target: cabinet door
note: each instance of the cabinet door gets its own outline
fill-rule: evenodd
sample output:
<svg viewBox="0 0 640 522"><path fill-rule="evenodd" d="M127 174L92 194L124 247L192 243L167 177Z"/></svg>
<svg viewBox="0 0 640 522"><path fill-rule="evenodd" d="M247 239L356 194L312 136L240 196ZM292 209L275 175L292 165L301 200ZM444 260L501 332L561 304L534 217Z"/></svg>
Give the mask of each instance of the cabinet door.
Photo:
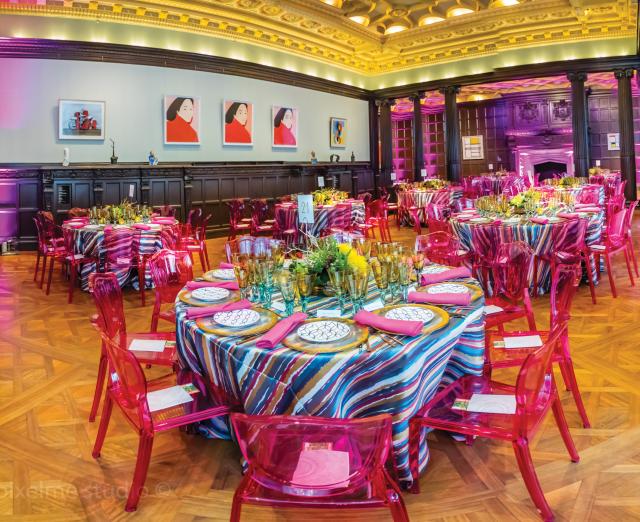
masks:
<svg viewBox="0 0 640 522"><path fill-rule="evenodd" d="M139 180L135 179L130 180L106 180L102 182L103 187L102 202L103 205L116 205L120 203L125 199L129 201L137 203L140 199L140 191Z"/></svg>

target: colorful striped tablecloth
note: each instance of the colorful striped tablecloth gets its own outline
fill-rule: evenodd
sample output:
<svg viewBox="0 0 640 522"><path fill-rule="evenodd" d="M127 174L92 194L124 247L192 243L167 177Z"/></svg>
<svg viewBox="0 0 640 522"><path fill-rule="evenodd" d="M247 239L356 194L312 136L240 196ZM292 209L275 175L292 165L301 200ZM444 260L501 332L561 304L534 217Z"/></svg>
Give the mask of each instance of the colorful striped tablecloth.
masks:
<svg viewBox="0 0 640 522"><path fill-rule="evenodd" d="M309 234L317 237L321 235L326 228L331 227L343 228L344 229L354 227L359 224L364 224L365 220L365 205L363 201L359 200L348 200L343 203L349 208L346 214L342 205L334 205L314 206L314 223L309 225L308 230ZM297 209L297 205L286 205L278 204L275 208L275 218L278 223L279 228L283 230L287 228L287 221L286 212L295 212L295 226L299 227Z"/></svg>
<svg viewBox="0 0 640 522"><path fill-rule="evenodd" d="M200 330L194 321L186 320L186 305L177 301L177 340L179 355L183 364L223 389L227 395L242 405L246 413L254 415L307 415L336 418L353 418L389 413L393 416L393 449L400 480L406 487L411 484L408 445L409 420L435 394L439 387L466 374L481 375L484 358L484 300L480 297L472 308L453 316L446 327L430 335L411 338L399 337L401 345L387 345L373 332L370 338L371 352L358 348L342 352L313 355L292 350L281 345L272 350L258 349L253 342L242 344L242 338L218 337ZM208 437L231 439L227 421L214 420L200 427ZM308 312L312 318L318 309L338 307L335 298L313 298ZM421 469L426 466L429 456L425 433L422 437L419 456ZM369 287L368 303L380 296L372 282Z"/></svg>
<svg viewBox="0 0 640 522"><path fill-rule="evenodd" d="M428 203L432 203L442 205L447 205L452 208L454 201L462 196L463 192L461 187L447 187L440 189L422 189L398 190L397 195L400 221L402 225L413 226L413 220L408 208L415 206L419 209L419 215L422 223L426 224L426 213L425 208Z"/></svg>
<svg viewBox="0 0 640 522"><path fill-rule="evenodd" d="M499 224L501 242L522 241L530 245L535 256L549 255L554 247L551 239L553 226L562 226L558 224L539 224L526 221L518 224ZM462 222L453 217L450 222L453 232L460 240L461 247L465 250L473 251L472 244L472 231L474 227L482 227L482 225L474 224L467 221ZM597 213L591 214L586 234L586 245L598 244L601 240L604 222L604 211ZM538 271L538 283L539 293L549 292L550 287L550 268L548 263L540 261ZM597 278L599 270L595 270L595 261L591 259L594 277ZM533 285L533 268L529 275L530 285Z"/></svg>
<svg viewBox="0 0 640 522"><path fill-rule="evenodd" d="M91 229L83 228L74 230L75 253L90 257L96 256L100 259L104 259L105 254L104 241L104 231L102 227L98 229ZM151 255L165 246L175 243L175 233L171 227L162 226L162 228L154 230L135 230L135 234L140 234L140 253ZM138 275L136 269L114 269L121 287L131 284L138 285ZM86 263L81 266L80 281L82 290L88 291L89 275L97 270L95 263ZM152 288L152 282L148 269L145 275L145 288Z"/></svg>

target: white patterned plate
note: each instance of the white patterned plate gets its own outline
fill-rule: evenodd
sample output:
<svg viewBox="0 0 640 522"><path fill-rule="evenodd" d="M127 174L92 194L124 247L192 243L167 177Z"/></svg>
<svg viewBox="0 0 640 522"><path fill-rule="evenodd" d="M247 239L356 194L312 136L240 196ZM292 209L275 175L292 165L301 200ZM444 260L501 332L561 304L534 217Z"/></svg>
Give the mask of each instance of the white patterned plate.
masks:
<svg viewBox="0 0 640 522"><path fill-rule="evenodd" d="M548 218L548 222L551 223L556 223L563 222L564 220L563 218L556 216L549 216Z"/></svg>
<svg viewBox="0 0 640 522"><path fill-rule="evenodd" d="M506 224L517 224L521 222L521 218L519 217L511 217L503 220L502 222Z"/></svg>
<svg viewBox="0 0 640 522"><path fill-rule="evenodd" d="M260 314L256 311L252 309L241 309L225 312L219 312L213 315L213 320L217 323L226 327L246 327L257 323L260 319Z"/></svg>
<svg viewBox="0 0 640 522"><path fill-rule="evenodd" d="M210 287L203 287L193 290L191 293L192 297L199 300L204 301L212 302L217 301L224 299L228 297L230 293L228 289L224 288Z"/></svg>
<svg viewBox="0 0 640 522"><path fill-rule="evenodd" d="M83 227L85 231L86 230L96 230L100 229L100 226L95 224L88 224Z"/></svg>
<svg viewBox="0 0 640 522"><path fill-rule="evenodd" d="M444 272L448 270L450 270L450 268L445 266L439 265L431 265L423 268L422 273L423 274L435 274Z"/></svg>
<svg viewBox="0 0 640 522"><path fill-rule="evenodd" d="M394 308L386 312L385 318L409 321L420 321L425 324L430 322L435 318L435 314L431 310L423 308L411 306L403 306L401 307Z"/></svg>
<svg viewBox="0 0 640 522"><path fill-rule="evenodd" d="M348 336L350 332L349 326L341 322L328 320L326 321L316 321L303 324L297 329L297 333L300 338L309 342L321 343L334 342L342 339Z"/></svg>
<svg viewBox="0 0 640 522"><path fill-rule="evenodd" d="M146 225L152 230L161 230L163 225L155 223L151 223Z"/></svg>
<svg viewBox="0 0 640 522"><path fill-rule="evenodd" d="M469 288L461 284L451 283L443 283L439 284L435 284L427 288L427 293L432 294L448 293L459 294L468 293L470 292Z"/></svg>
<svg viewBox="0 0 640 522"><path fill-rule="evenodd" d="M227 280L234 280L235 278L235 274L233 269L216 269L211 272L212 276L218 279Z"/></svg>
<svg viewBox="0 0 640 522"><path fill-rule="evenodd" d="M471 223L478 223L476 224L488 223L492 221L491 219L484 217L475 217L477 218L472 218L468 221Z"/></svg>

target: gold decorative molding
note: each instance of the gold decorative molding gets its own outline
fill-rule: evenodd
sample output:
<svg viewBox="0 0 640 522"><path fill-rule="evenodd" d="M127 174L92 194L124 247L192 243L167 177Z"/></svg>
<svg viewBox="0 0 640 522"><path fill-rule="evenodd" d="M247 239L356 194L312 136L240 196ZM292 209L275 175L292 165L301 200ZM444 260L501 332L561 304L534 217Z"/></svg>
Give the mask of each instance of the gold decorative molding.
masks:
<svg viewBox="0 0 640 522"><path fill-rule="evenodd" d="M596 41L635 36L637 4L629 0L521 0L515 5L506 5L518 0L430 0L426 2L413 2L405 0L206 0L185 1L181 0L42 0L39 6L23 0L10 3L0 1L0 13L109 22L167 29L248 43L318 61L369 76L379 75L515 50L564 42ZM450 16L457 9L469 10L469 14ZM424 26L427 19L441 19ZM393 27L405 27L397 32L391 32Z"/></svg>

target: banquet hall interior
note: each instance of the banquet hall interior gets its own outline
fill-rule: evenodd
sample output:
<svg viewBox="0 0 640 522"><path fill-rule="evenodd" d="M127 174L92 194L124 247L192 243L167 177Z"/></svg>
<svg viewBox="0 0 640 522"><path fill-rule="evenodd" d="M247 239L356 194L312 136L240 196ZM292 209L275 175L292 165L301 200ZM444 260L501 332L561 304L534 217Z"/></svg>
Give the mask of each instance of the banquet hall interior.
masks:
<svg viewBox="0 0 640 522"><path fill-rule="evenodd" d="M0 390L0 520L110 520L199 521L370 520L419 521L640 521L640 359L637 208L640 143L640 35L636 0L0 0Z"/></svg>

